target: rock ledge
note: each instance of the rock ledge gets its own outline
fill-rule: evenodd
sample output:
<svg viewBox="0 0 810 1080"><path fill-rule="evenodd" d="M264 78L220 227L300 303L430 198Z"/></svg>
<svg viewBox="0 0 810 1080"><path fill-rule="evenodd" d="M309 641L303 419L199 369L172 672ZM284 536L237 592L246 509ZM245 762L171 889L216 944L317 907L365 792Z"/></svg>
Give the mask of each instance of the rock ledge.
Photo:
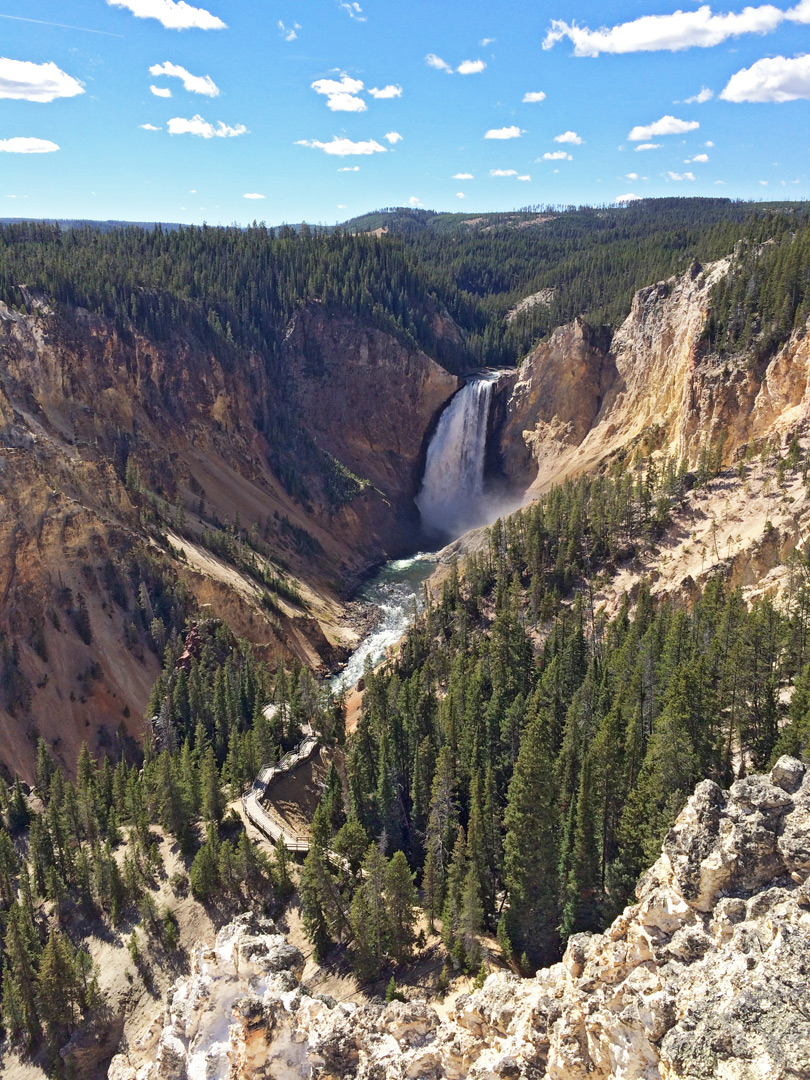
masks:
<svg viewBox="0 0 810 1080"><path fill-rule="evenodd" d="M446 1020L424 1002L357 1005L309 995L299 982L303 959L267 922L243 916L220 932L214 949L197 949L192 976L178 984L170 1002L156 1060L136 1070L120 1055L110 1069L111 1080L282 1080L356 1078L360 1080L493 1080L504 1077L538 1080L795 1080L810 1074L810 774L801 762L782 757L769 775L738 780L727 793L710 781L700 783L665 840L661 857L639 882L636 901L602 934L573 936L560 963L526 980L504 973L491 974L480 991L460 997Z"/></svg>

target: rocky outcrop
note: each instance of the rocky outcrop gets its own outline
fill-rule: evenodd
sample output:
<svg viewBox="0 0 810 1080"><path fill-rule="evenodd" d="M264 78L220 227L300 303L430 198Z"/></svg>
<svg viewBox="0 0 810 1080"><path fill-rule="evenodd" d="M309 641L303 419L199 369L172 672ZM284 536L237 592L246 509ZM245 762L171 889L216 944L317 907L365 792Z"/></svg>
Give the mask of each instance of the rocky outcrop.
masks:
<svg viewBox="0 0 810 1080"><path fill-rule="evenodd" d="M516 480L533 479L533 490L542 491L551 483L593 467L643 437L694 466L704 449L712 449L727 463L741 445L790 431L808 416L810 335L799 331L771 358L761 362L749 354L723 359L706 351L703 333L710 310L712 286L730 271L730 258L702 267L695 262L685 274L636 292L628 317L615 333L609 347L581 320L560 328L534 349L522 366L505 407L506 419L499 436L498 451L506 473Z"/></svg>
<svg viewBox="0 0 810 1080"><path fill-rule="evenodd" d="M609 351L609 337L591 327L580 317L570 324L557 328L546 342L541 343L529 355L510 385L496 389L496 409L501 406L505 412L499 426L497 443L500 469L515 482L531 483L537 472L536 455L541 444L549 440L563 447L578 447L590 431L598 415L607 391L615 381L616 369Z"/></svg>
<svg viewBox="0 0 810 1080"><path fill-rule="evenodd" d="M193 975L179 984L170 1002L156 1059L140 1064L119 1056L112 1062L110 1080L176 1080L205 1075L208 1080L347 1078L362 1080L493 1080L500 1077L550 1080L789 1080L810 1076L810 777L799 761L782 757L770 774L738 780L727 793L708 780L700 784L665 840L661 857L639 883L636 899L604 934L574 936L561 962L528 980L506 973L491 974L481 990L458 998L444 1020L425 1002L358 1004L309 995L298 983L300 954L286 951L269 926L243 918L220 933L214 950L197 950Z"/></svg>
<svg viewBox="0 0 810 1080"><path fill-rule="evenodd" d="M424 354L346 316L330 316L317 305L299 312L288 329L281 361L254 353L221 355L187 332L158 342L80 309L55 312L42 297L28 296L26 312L0 306L0 766L30 779L37 736L42 735L70 770L84 738L94 752L127 734L139 737L144 706L159 669L162 643L152 649L147 626L136 642L140 580L121 581L120 564L131 551L148 550L170 579L181 579L196 601L254 641L269 660L292 655L313 668L332 660L342 596L377 562L400 551L415 520L414 498L424 436L460 381ZM308 612L282 602L269 613L257 582L200 545L203 530L236 520L257 535L272 555L271 572L283 566L308 600ZM170 531L178 511L183 516L182 539Z"/></svg>

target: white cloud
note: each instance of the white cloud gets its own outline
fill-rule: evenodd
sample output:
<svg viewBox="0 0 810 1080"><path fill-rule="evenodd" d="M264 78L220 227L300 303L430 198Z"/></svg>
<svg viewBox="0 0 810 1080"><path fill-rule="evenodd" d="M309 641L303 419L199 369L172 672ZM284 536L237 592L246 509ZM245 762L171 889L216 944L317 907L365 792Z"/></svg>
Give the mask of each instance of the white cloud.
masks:
<svg viewBox="0 0 810 1080"><path fill-rule="evenodd" d="M762 186L768 186L768 181L766 180L760 180L759 183Z"/></svg>
<svg viewBox="0 0 810 1080"><path fill-rule="evenodd" d="M327 107L332 111L361 112L366 111L367 107L366 103L360 98L350 94L334 94L327 99Z"/></svg>
<svg viewBox="0 0 810 1080"><path fill-rule="evenodd" d="M204 9L195 7L182 0L107 0L108 5L127 9L138 18L155 18L166 28L179 30L193 28L206 30L227 28L221 19Z"/></svg>
<svg viewBox="0 0 810 1080"><path fill-rule="evenodd" d="M297 31L301 29L301 25L295 22L288 28L283 21L279 20L277 24L281 35L286 42L291 42L297 39Z"/></svg>
<svg viewBox="0 0 810 1080"><path fill-rule="evenodd" d="M491 129L486 132L484 136L485 139L506 140L521 137L522 132L519 127L514 125L496 129Z"/></svg>
<svg viewBox="0 0 810 1080"><path fill-rule="evenodd" d="M172 93L171 89L158 87L154 85L150 85L149 89L152 94L157 97L167 99L172 97Z"/></svg>
<svg viewBox="0 0 810 1080"><path fill-rule="evenodd" d="M347 208L347 204L337 204L337 208L340 209L345 209Z"/></svg>
<svg viewBox="0 0 810 1080"><path fill-rule="evenodd" d="M458 173L453 175L453 179L462 180L470 180L474 179L474 175L469 173Z"/></svg>
<svg viewBox="0 0 810 1080"><path fill-rule="evenodd" d="M685 133L698 129L700 125L698 121L685 121L670 115L665 115L658 120L648 125L642 125L634 127L627 136L630 141L644 141L656 136Z"/></svg>
<svg viewBox="0 0 810 1080"><path fill-rule="evenodd" d="M262 194L258 193L243 193L243 198L250 200L261 200L266 198L266 196Z"/></svg>
<svg viewBox="0 0 810 1080"><path fill-rule="evenodd" d="M694 163L706 163L709 159L708 155L704 153L694 155L691 159L685 159L684 164Z"/></svg>
<svg viewBox="0 0 810 1080"><path fill-rule="evenodd" d="M686 172L682 174L676 172L670 171L667 174L670 180L675 181L684 181L682 180L694 181L696 176L691 172Z"/></svg>
<svg viewBox="0 0 810 1080"><path fill-rule="evenodd" d="M145 123L138 126L145 131L158 131L163 128L155 126L150 123Z"/></svg>
<svg viewBox="0 0 810 1080"><path fill-rule="evenodd" d="M783 102L810 98L810 55L806 54L791 58L779 56L760 59L749 68L740 70L733 74L720 95L721 99L732 102Z"/></svg>
<svg viewBox="0 0 810 1080"><path fill-rule="evenodd" d="M53 62L39 64L34 62L0 58L0 98L48 103L56 99L76 96L85 92L81 83L64 72Z"/></svg>
<svg viewBox="0 0 810 1080"><path fill-rule="evenodd" d="M704 144L707 148L711 148L715 145L713 141L709 140L707 140Z"/></svg>
<svg viewBox="0 0 810 1080"><path fill-rule="evenodd" d="M427 65L435 69L444 71L448 73L452 73L452 67L440 57L433 53L428 53L425 58Z"/></svg>
<svg viewBox="0 0 810 1080"><path fill-rule="evenodd" d="M316 93L327 97L327 107L332 111L361 112L366 111L367 107L366 102L361 98L357 96L364 88L363 82L342 73L339 79L320 79L313 82L310 86Z"/></svg>
<svg viewBox="0 0 810 1080"><path fill-rule="evenodd" d="M356 2L339 2L338 6L348 14L353 19L360 22L366 21L366 16L363 16L360 4Z"/></svg>
<svg viewBox="0 0 810 1080"><path fill-rule="evenodd" d="M542 102L546 97L546 93L542 91L530 91L525 93L522 99L522 103L535 103Z"/></svg>
<svg viewBox="0 0 810 1080"><path fill-rule="evenodd" d="M403 137L401 134L395 131L392 131L385 134L384 137L389 143L389 144L394 145L402 141Z"/></svg>
<svg viewBox="0 0 810 1080"><path fill-rule="evenodd" d="M487 65L484 61L480 59L473 60L465 60L460 63L456 70L460 74L465 75L479 73L485 69Z"/></svg>
<svg viewBox="0 0 810 1080"><path fill-rule="evenodd" d="M209 76L195 76L182 67L169 62L152 65L149 70L150 76L163 76L180 78L186 91L210 97L218 97L220 90ZM150 87L154 93L154 88ZM166 96L162 94L158 96Z"/></svg>
<svg viewBox="0 0 810 1080"><path fill-rule="evenodd" d="M498 39L492 38L487 37L482 39L480 43L481 47L486 47L494 42Z"/></svg>
<svg viewBox="0 0 810 1080"><path fill-rule="evenodd" d="M394 84L389 84L381 88L374 87L369 88L368 93L376 99L388 99L397 98L402 97L403 89L400 85Z"/></svg>
<svg viewBox="0 0 810 1080"><path fill-rule="evenodd" d="M620 203L626 203L640 200L641 197L633 193L628 193L616 197L613 202Z"/></svg>
<svg viewBox="0 0 810 1080"><path fill-rule="evenodd" d="M357 165L353 166L348 166L342 167L337 170L339 172L356 172L360 170L360 166Z"/></svg>
<svg viewBox="0 0 810 1080"><path fill-rule="evenodd" d="M544 153L542 160L550 161L561 160L572 160L572 155L562 149L561 151L549 152Z"/></svg>
<svg viewBox="0 0 810 1080"><path fill-rule="evenodd" d="M457 192L456 195L457 198L462 199L466 198L466 197L465 193L461 192Z"/></svg>
<svg viewBox="0 0 810 1080"><path fill-rule="evenodd" d="M489 175L493 177L504 177L517 176L517 171L514 169L495 169L490 171Z"/></svg>
<svg viewBox="0 0 810 1080"><path fill-rule="evenodd" d="M519 180L517 181L522 181L526 182L531 180L531 176L529 174L526 174L522 175L518 175L517 179Z"/></svg>
<svg viewBox="0 0 810 1080"><path fill-rule="evenodd" d="M659 148L660 144L647 142L634 147L637 152L653 150Z"/></svg>
<svg viewBox="0 0 810 1080"><path fill-rule="evenodd" d="M785 12L771 4L747 7L740 13L713 14L709 5L705 4L694 11L676 11L670 14L643 16L637 19L608 28L593 30L560 20L554 20L543 42L543 49L549 49L567 37L573 44L575 56L594 57L604 53L617 54L650 51L678 51L694 47L713 47L732 37L750 33L764 34L773 31L787 18L793 21L805 21L803 15L797 15L798 8L790 12ZM808 1L804 0L801 9Z"/></svg>
<svg viewBox="0 0 810 1080"><path fill-rule="evenodd" d="M169 120L167 126L170 134L189 134L207 139L218 137L222 138L239 136L247 133L248 129L242 123L231 127L218 120L216 125L209 123L198 114L190 119L176 117Z"/></svg>
<svg viewBox="0 0 810 1080"><path fill-rule="evenodd" d="M559 135L554 137L554 141L558 143L566 143L570 144L581 145L583 141L582 138L575 132L569 130Z"/></svg>
<svg viewBox="0 0 810 1080"><path fill-rule="evenodd" d="M415 207L422 205L421 200L415 196L411 196L408 201L410 205Z"/></svg>
<svg viewBox="0 0 810 1080"><path fill-rule="evenodd" d="M638 179L638 174L634 172L629 172L631 173L626 174L625 178L634 181Z"/></svg>
<svg viewBox="0 0 810 1080"><path fill-rule="evenodd" d="M680 103L691 104L701 104L713 99L714 94L712 90L706 87L702 87L698 93L686 99Z"/></svg>
<svg viewBox="0 0 810 1080"><path fill-rule="evenodd" d="M31 154L50 153L60 149L59 145L51 141L32 137L15 137L0 141L0 152L10 153Z"/></svg>
<svg viewBox="0 0 810 1080"><path fill-rule="evenodd" d="M379 152L387 152L387 148L382 146L374 140L362 141L353 141L347 138L341 138L335 135L330 143L326 143L316 140L297 140L295 144L322 150L327 154L337 156L370 155Z"/></svg>

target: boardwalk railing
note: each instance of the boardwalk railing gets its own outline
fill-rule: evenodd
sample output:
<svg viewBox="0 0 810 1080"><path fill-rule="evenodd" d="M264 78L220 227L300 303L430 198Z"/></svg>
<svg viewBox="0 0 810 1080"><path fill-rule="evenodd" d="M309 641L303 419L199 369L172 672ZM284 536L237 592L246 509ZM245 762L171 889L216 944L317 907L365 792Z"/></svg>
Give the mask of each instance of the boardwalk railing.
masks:
<svg viewBox="0 0 810 1080"><path fill-rule="evenodd" d="M288 753L277 763L270 765L264 765L250 787L243 792L242 801L244 813L254 826L275 843L281 836L287 849L294 852L305 852L309 850L309 839L307 834L296 833L281 817L263 803L268 787L276 777L293 770L310 756L317 745L317 739L311 734L306 736L296 748Z"/></svg>

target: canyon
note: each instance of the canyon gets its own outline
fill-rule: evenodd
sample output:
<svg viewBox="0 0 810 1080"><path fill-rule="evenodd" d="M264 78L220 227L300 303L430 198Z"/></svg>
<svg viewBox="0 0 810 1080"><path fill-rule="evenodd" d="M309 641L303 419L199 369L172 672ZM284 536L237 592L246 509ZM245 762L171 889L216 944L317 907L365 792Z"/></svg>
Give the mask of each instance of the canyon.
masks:
<svg viewBox="0 0 810 1080"><path fill-rule="evenodd" d="M775 461L810 449L807 326L797 328L770 352L712 353L707 336L715 288L736 266L732 256L639 290L626 319L613 333L578 316L535 346L516 371L450 370L399 335L314 301L301 305L286 325L277 354L211 348L188 330L161 340L27 289L19 308L0 306L0 759L6 774L32 779L38 736L69 773L85 740L93 753L134 757L151 718L145 715L170 626L200 614L224 620L274 669L293 660L323 676L340 668L366 625L350 599L372 570L432 542L436 545L583 474L631 472L643 460L674 460L691 479L657 540L601 568L591 584L590 609L614 616L646 580L654 597L670 596L687 609L715 575L743 588L744 599L793 597L801 579L810 519L806 474L794 467L774 485ZM166 1015L123 1019L129 990L106 987L116 1020L100 1047L73 1046L66 1057L102 1075L122 1023L128 1049L112 1061L113 1080L233 1080L248 1076L395 1079L409 1077L639 1078L673 1080L777 1078L808 1074L807 965L810 781L801 762L783 757L768 776L740 776L727 793L709 780L699 785L637 889L637 901L602 934L572 936L562 962L526 980L502 970L439 1010L415 997L385 1006L362 996L341 1004L302 985L303 956L269 920L246 913L219 930L188 901L203 938L191 950L192 971L170 990ZM487 544L480 526L445 548L433 586L437 594L454 556ZM459 344L463 333L446 313L431 311L435 339Z"/></svg>
<svg viewBox="0 0 810 1080"><path fill-rule="evenodd" d="M158 669L161 646L136 627L140 584L148 566L193 609L202 606L251 640L272 665L292 657L321 672L334 668L357 641L344 602L372 567L415 550L421 541L417 501L430 443L445 408L465 380L388 334L315 303L302 307L285 329L279 363L272 369L254 353L229 363L188 335L160 343L79 309L57 312L43 296L26 291L25 311L0 310L0 491L0 585L6 693L0 727L0 758L10 770L30 777L35 739L42 734L67 765L87 738L95 749L140 736L143 711ZM769 440L783 444L807 422L809 337L801 330L765 361L745 354L722 359L706 351L704 337L713 287L732 267L732 257L638 291L628 317L612 336L579 317L533 349L518 370L488 383L486 473L476 481L490 517L573 475L603 467L620 455L661 449L694 469L707 453L725 465ZM249 559L291 587L265 604L266 588L232 553L207 549L205 533L225 524L258 538ZM455 342L461 332L446 315L433 314L442 336ZM446 511L449 496L439 483L434 500ZM763 529L768 509L757 510Z"/></svg>
<svg viewBox="0 0 810 1080"><path fill-rule="evenodd" d="M30 778L36 738L43 735L66 765L73 762L82 740L99 749L129 736L140 739L143 714L163 650L135 627L142 577L148 571L218 617L249 638L271 664L292 657L323 671L355 637L341 622L344 599L369 568L413 545L419 519L413 501L425 454L425 433L461 381L424 354L344 316L328 316L316 306L299 313L288 328L283 345L282 386L257 355L229 369L216 354L185 338L157 344L134 331L124 338L109 321L80 310L58 315L42 297L28 297L25 313L0 307L0 631L5 643L5 683L18 688L0 707L0 758L8 770ZM268 611L259 582L233 559L205 548L203 530L240 521L261 539L261 568L298 588L301 604L282 594ZM273 407L279 398L306 438L312 461L305 492L289 493L280 479Z"/></svg>

